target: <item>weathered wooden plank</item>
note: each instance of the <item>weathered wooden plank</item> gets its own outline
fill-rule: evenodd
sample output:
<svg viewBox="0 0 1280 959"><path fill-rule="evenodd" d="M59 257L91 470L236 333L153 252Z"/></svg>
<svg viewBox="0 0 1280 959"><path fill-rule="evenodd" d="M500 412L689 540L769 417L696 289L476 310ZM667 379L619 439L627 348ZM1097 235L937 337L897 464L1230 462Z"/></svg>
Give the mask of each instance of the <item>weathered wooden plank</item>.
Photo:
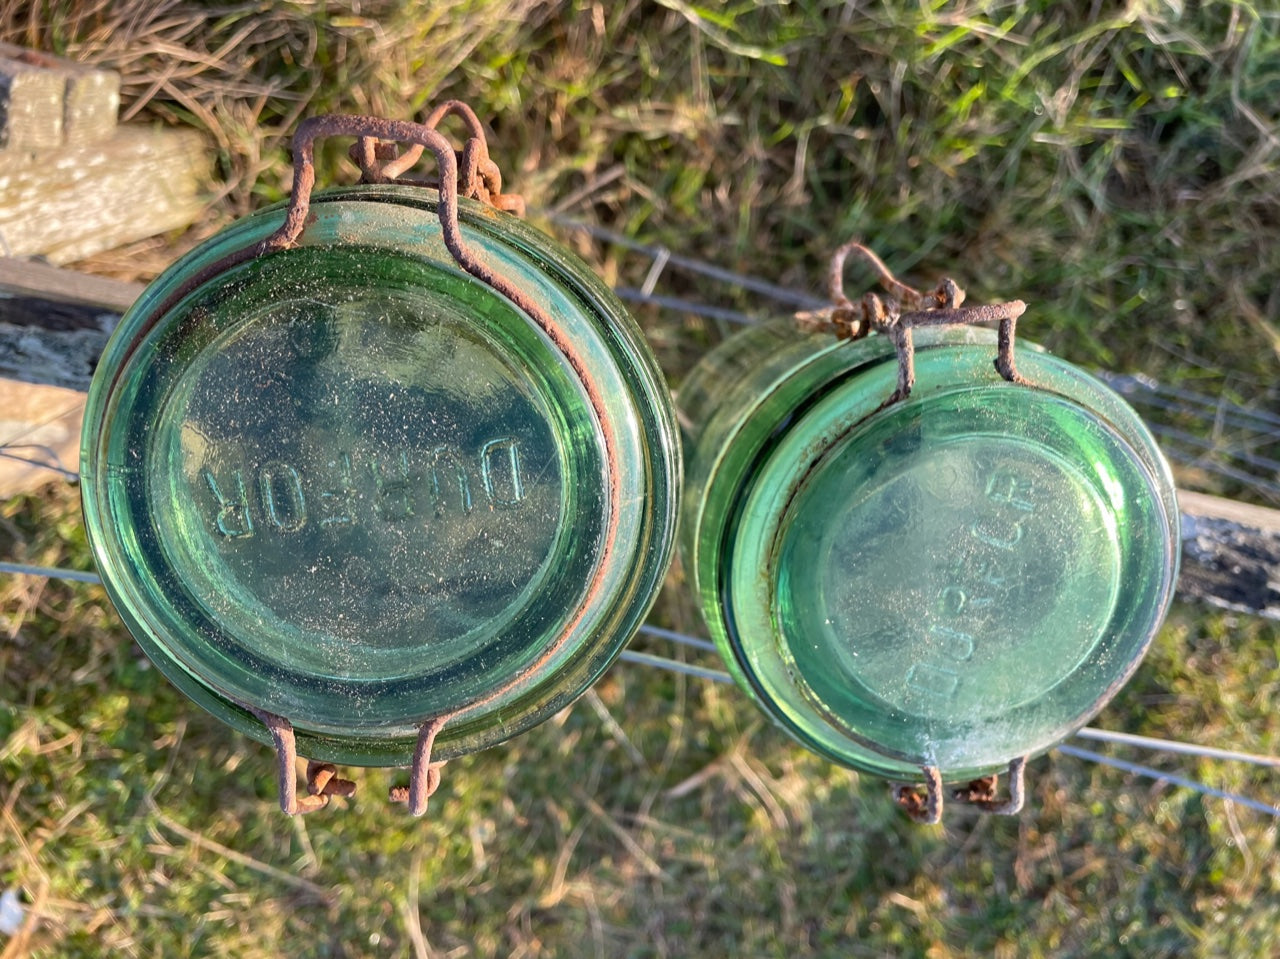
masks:
<svg viewBox="0 0 1280 959"><path fill-rule="evenodd" d="M44 256L53 263L65 263L139 239L189 225L203 210L202 192L208 180L210 161L204 139L194 131L122 126L108 140L50 151L0 151L0 245L11 256Z"/></svg>
<svg viewBox="0 0 1280 959"><path fill-rule="evenodd" d="M121 315L142 291L142 285L86 275L37 262L0 258L0 500L36 488L60 476L71 478L78 469L78 457L85 396L94 369L110 332Z"/></svg>
<svg viewBox="0 0 1280 959"><path fill-rule="evenodd" d="M63 120L64 143L75 145L97 142L110 138L117 126L120 100L120 75L114 72L94 69L81 64L68 64Z"/></svg>
<svg viewBox="0 0 1280 959"><path fill-rule="evenodd" d="M1187 491L1178 493L1183 525L1182 568L1178 589L1183 596L1197 598L1225 608L1280 619L1280 511Z"/></svg>
<svg viewBox="0 0 1280 959"><path fill-rule="evenodd" d="M63 144L63 119L66 83L65 75L37 62L31 62L33 56L17 48L11 48L13 56L5 56L6 50L0 48L0 147L8 150L54 148Z"/></svg>
<svg viewBox="0 0 1280 959"><path fill-rule="evenodd" d="M87 389L97 358L115 321L141 289L137 285L93 278L78 279L73 273L44 266L28 271L16 263L0 260L0 376L66 387L83 392ZM1178 494L1183 527L1181 576L1177 587L1179 595L1231 609L1280 619L1280 511L1181 490ZM38 407L41 414L52 411L55 404L47 401ZM7 403L0 392L0 421Z"/></svg>
<svg viewBox="0 0 1280 959"><path fill-rule="evenodd" d="M98 360L109 336L109 331L119 317L106 311L99 314L100 324L98 328L49 329L0 322L0 378L38 385L49 385L83 392L87 390Z"/></svg>
<svg viewBox="0 0 1280 959"><path fill-rule="evenodd" d="M142 289L141 285L85 275L36 262L0 258L0 377L37 385L46 385L85 392L111 329Z"/></svg>
<svg viewBox="0 0 1280 959"><path fill-rule="evenodd" d="M55 148L64 144L80 144L103 140L110 136L116 126L119 103L120 76L114 72L0 42L0 148L25 149Z"/></svg>
<svg viewBox="0 0 1280 959"><path fill-rule="evenodd" d="M39 261L0 256L0 295L28 297L34 300L71 304L81 304L110 310L118 314L124 313L145 288L142 284L101 277L56 267Z"/></svg>

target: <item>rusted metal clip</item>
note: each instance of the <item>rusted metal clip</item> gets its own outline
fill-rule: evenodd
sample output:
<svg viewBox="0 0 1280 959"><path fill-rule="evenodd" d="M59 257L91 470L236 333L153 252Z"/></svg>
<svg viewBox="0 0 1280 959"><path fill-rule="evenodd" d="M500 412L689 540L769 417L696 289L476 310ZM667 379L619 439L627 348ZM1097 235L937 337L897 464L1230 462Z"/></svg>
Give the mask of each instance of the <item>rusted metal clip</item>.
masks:
<svg viewBox="0 0 1280 959"><path fill-rule="evenodd" d="M332 796L351 797L357 791L355 782L337 776L336 767L331 764L308 761L306 775L308 794L302 797L297 796L296 773L297 756L295 735L292 725L286 718L250 707L251 712L266 726L271 735L277 753L277 771L279 802L282 810L289 815L305 814L327 806Z"/></svg>
<svg viewBox="0 0 1280 959"><path fill-rule="evenodd" d="M523 217L526 205L520 194L503 194L501 170L489 155L486 135L477 115L467 104L455 99L439 104L422 123L423 127L434 131L449 116L459 116L469 133L461 150L456 152L458 196L479 201L504 211ZM407 152L400 156L396 143L376 131L359 137L348 153L362 171L361 183L400 183L441 188L438 180L405 179L405 174L415 166L424 151L424 144L414 142ZM362 118L364 129L369 129L368 121L389 123L372 118Z"/></svg>
<svg viewBox="0 0 1280 959"><path fill-rule="evenodd" d="M995 815L1014 815L1022 810L1025 800L1025 769L1027 757L1023 756L1010 761L1008 777L1008 796L1004 799L998 798L998 776L994 774L970 782L965 788L954 790L952 796L957 801L973 805L982 811Z"/></svg>
<svg viewBox="0 0 1280 959"><path fill-rule="evenodd" d="M891 794L894 800L913 821L922 824L934 825L941 822L943 803L941 772L937 767L926 765L921 768L925 780L923 786L911 783L896 783L891 785Z"/></svg>
<svg viewBox="0 0 1280 959"><path fill-rule="evenodd" d="M269 730L276 751L279 804L283 812L289 815L305 814L326 807L333 796L348 798L356 793L356 782L338 776L336 766L308 760L306 771L307 795L299 797L296 780L297 753L295 732L292 725L286 718L255 708L247 707ZM391 802L408 803L411 814L420 817L426 812L429 797L439 789L444 762L432 762L431 755L436 736L445 723L444 717L428 721L421 726L414 752L409 787L393 787L390 791Z"/></svg>
<svg viewBox="0 0 1280 959"><path fill-rule="evenodd" d="M963 788L952 791L952 798L956 801L974 806L983 812L994 815L1015 815L1021 811L1025 802L1025 771L1027 756L1012 759L1009 766L1009 793L1006 799L998 799L998 776L993 774L973 781ZM914 822L933 825L941 822L943 807L943 785L940 771L936 766L922 766L924 784L894 783L890 790L894 800Z"/></svg>
<svg viewBox="0 0 1280 959"><path fill-rule="evenodd" d="M410 783L408 787L392 787L388 798L395 803L407 803L412 816L419 817L426 813L429 798L435 793L441 783L441 771L446 762L431 762L431 756L435 738L445 721L439 717L423 724L420 729L412 761Z"/></svg>
<svg viewBox="0 0 1280 959"><path fill-rule="evenodd" d="M350 151L366 183L404 183L435 188L439 196L437 209L446 248L464 270L511 300L544 328L552 324L544 312L515 285L482 261L463 241L458 216L458 197L474 199L504 211L523 216L524 202L519 195L502 193L502 174L489 155L483 128L470 106L452 99L435 108L424 123L357 115L323 115L302 121L292 139L294 178L284 224L263 241L234 251L190 276L161 303L155 312L165 313L189 293L214 276L258 256L295 247L304 231L316 182L314 147L316 140L334 136L351 136L357 139ZM435 127L449 116L460 116L470 135L458 152ZM417 163L426 149L437 161L438 177L430 181L407 179L403 175ZM401 156L396 143L409 144L410 149Z"/></svg>
<svg viewBox="0 0 1280 959"><path fill-rule="evenodd" d="M909 397L915 382L913 328L927 326L944 326L998 322L998 353L993 365L1004 379L1016 383L1025 383L1017 371L1014 360L1015 321L1027 310L1022 300L964 308L965 293L951 278L944 278L934 291L923 293L899 281L875 253L858 241L851 241L838 248L832 256L829 275L830 307L795 314L797 324L804 330L831 332L841 339L858 340L874 332L887 336L894 344L899 364L897 388L883 406L887 406ZM846 262L851 254L863 260L875 270L886 297L868 292L856 303L848 299L843 289L843 275Z"/></svg>

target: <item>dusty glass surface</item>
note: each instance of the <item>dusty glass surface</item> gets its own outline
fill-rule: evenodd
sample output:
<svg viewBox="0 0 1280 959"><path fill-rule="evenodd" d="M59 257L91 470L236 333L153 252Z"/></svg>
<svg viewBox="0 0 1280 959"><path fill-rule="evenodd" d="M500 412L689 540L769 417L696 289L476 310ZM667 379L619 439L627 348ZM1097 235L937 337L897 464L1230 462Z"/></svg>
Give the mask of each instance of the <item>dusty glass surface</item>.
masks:
<svg viewBox="0 0 1280 959"><path fill-rule="evenodd" d="M893 778L918 778L920 765L938 765L949 779L964 779L998 769L1016 756L1045 750L1087 721L1135 668L1167 609L1176 570L1176 504L1169 475L1150 436L1118 397L1067 364L1034 350L1022 349L1018 364L1033 386L1006 384L990 369L995 336L980 330L920 331L917 389L909 401L876 412L895 384L892 346L876 338L849 345L765 327L749 332L703 362L680 395L689 433L690 472L682 547L713 633L736 677L783 726L813 748L843 763Z"/></svg>
<svg viewBox="0 0 1280 959"><path fill-rule="evenodd" d="M259 241L279 224L279 212L252 217L173 267L126 317L104 358L89 404L83 465L86 519L112 600L139 640L170 678L219 716L262 739L266 734L244 705L283 715L297 728L305 754L351 762L407 762L419 722L493 696L568 632L566 645L527 683L447 725L438 752L443 757L512 735L574 698L607 664L648 610L670 555L679 459L670 406L651 358L622 308L583 265L513 218L475 209L463 220L469 239L552 314L575 346L569 357L517 307L456 267L442 245L429 191L369 187L316 196L315 217L298 248L251 260L205 282L164 314L151 312L170 288L236 246ZM610 455L589 391L603 394L614 446ZM610 484L619 484L623 515L610 517Z"/></svg>

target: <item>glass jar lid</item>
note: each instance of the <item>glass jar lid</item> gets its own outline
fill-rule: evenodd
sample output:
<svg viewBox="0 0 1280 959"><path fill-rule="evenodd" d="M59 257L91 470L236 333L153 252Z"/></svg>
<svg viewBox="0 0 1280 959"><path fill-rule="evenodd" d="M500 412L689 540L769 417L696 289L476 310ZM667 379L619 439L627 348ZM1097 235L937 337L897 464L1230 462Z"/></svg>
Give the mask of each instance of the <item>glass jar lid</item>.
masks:
<svg viewBox="0 0 1280 959"><path fill-rule="evenodd" d="M587 266L523 222L480 203L458 200L459 236L478 261L518 290L552 326L458 265L442 231L437 192L417 186L369 185L318 193L294 246L244 258L237 251L263 249L285 220L279 208L244 219L182 259L153 284L123 319L98 367L87 407L81 476L87 529L109 594L131 631L163 672L188 695L239 730L266 742L262 714L286 718L308 757L367 765L407 765L423 723L448 716L434 750L443 759L508 738L565 706L603 671L642 619L660 586L670 554L678 483L678 445L668 393L633 321Z"/></svg>
<svg viewBox="0 0 1280 959"><path fill-rule="evenodd" d="M853 374L829 380L763 447L737 502L724 544L721 600L734 659L761 701L800 738L838 760L891 778L918 779L922 767L938 768L945 779L963 780L998 771L1017 758L1045 750L1085 723L1136 668L1167 608L1177 568L1176 515L1171 484L1140 424L1104 386L1049 355L1023 350L1019 366L1029 385L1010 385L992 375L990 348L958 340L995 340L983 331L924 331L916 360L921 385L909 400L876 410L898 376L891 346L866 342L867 362Z"/></svg>
<svg viewBox="0 0 1280 959"><path fill-rule="evenodd" d="M964 308L965 292L950 278L925 293L902 283L868 247L853 239L834 251L829 272L830 305L733 336L693 369L680 393L681 421L688 432L689 470L680 548L705 618L733 676L782 727L812 749L838 762L896 781L895 800L917 822L941 821L944 780L969 784L954 795L992 814L1014 814L1023 807L1025 763L1077 730L1111 698L1137 667L1169 607L1178 565L1178 506L1169 467L1137 413L1097 380L1032 346L1014 355L1015 325L1027 306L1020 300ZM850 299L843 290L843 265L852 255L872 269L885 293ZM1008 798L999 798L996 775L1008 767Z"/></svg>

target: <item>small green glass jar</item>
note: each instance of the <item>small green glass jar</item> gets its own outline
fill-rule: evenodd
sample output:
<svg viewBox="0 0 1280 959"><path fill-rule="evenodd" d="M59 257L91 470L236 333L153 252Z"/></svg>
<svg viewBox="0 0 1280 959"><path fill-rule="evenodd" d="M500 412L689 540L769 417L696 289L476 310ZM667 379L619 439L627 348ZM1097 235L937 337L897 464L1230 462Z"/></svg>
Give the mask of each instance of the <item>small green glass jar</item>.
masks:
<svg viewBox="0 0 1280 959"><path fill-rule="evenodd" d="M1048 749L1085 724L1135 670L1168 609L1178 564L1178 510L1169 468L1138 416L1106 386L1059 359L1024 345L1017 359L1025 383L1006 382L991 368L998 336L975 326L915 331L917 386L908 400L883 406L899 375L894 346L884 335L846 343L826 334L801 334L789 323L754 327L724 342L692 371L678 397L688 465L680 550L714 639L737 680L776 721L806 746L837 762L893 780L918 783L935 769L948 782L975 780Z"/></svg>
<svg viewBox="0 0 1280 959"><path fill-rule="evenodd" d="M291 248L262 253L286 217L281 207L243 219L181 259L146 291L119 325L98 367L88 401L82 456L83 503L88 533L109 595L134 636L167 677L211 713L250 736L270 742L262 715L284 717L308 758L361 765L408 765L425 723L448 716L433 746L438 761L513 737L566 706L601 674L643 619L663 579L674 541L680 453L669 394L639 331L615 297L577 258L522 221L478 202L457 199L461 241L554 324L545 330L520 306L459 266L442 233L439 193L421 186L361 185L311 196L305 229Z"/></svg>

